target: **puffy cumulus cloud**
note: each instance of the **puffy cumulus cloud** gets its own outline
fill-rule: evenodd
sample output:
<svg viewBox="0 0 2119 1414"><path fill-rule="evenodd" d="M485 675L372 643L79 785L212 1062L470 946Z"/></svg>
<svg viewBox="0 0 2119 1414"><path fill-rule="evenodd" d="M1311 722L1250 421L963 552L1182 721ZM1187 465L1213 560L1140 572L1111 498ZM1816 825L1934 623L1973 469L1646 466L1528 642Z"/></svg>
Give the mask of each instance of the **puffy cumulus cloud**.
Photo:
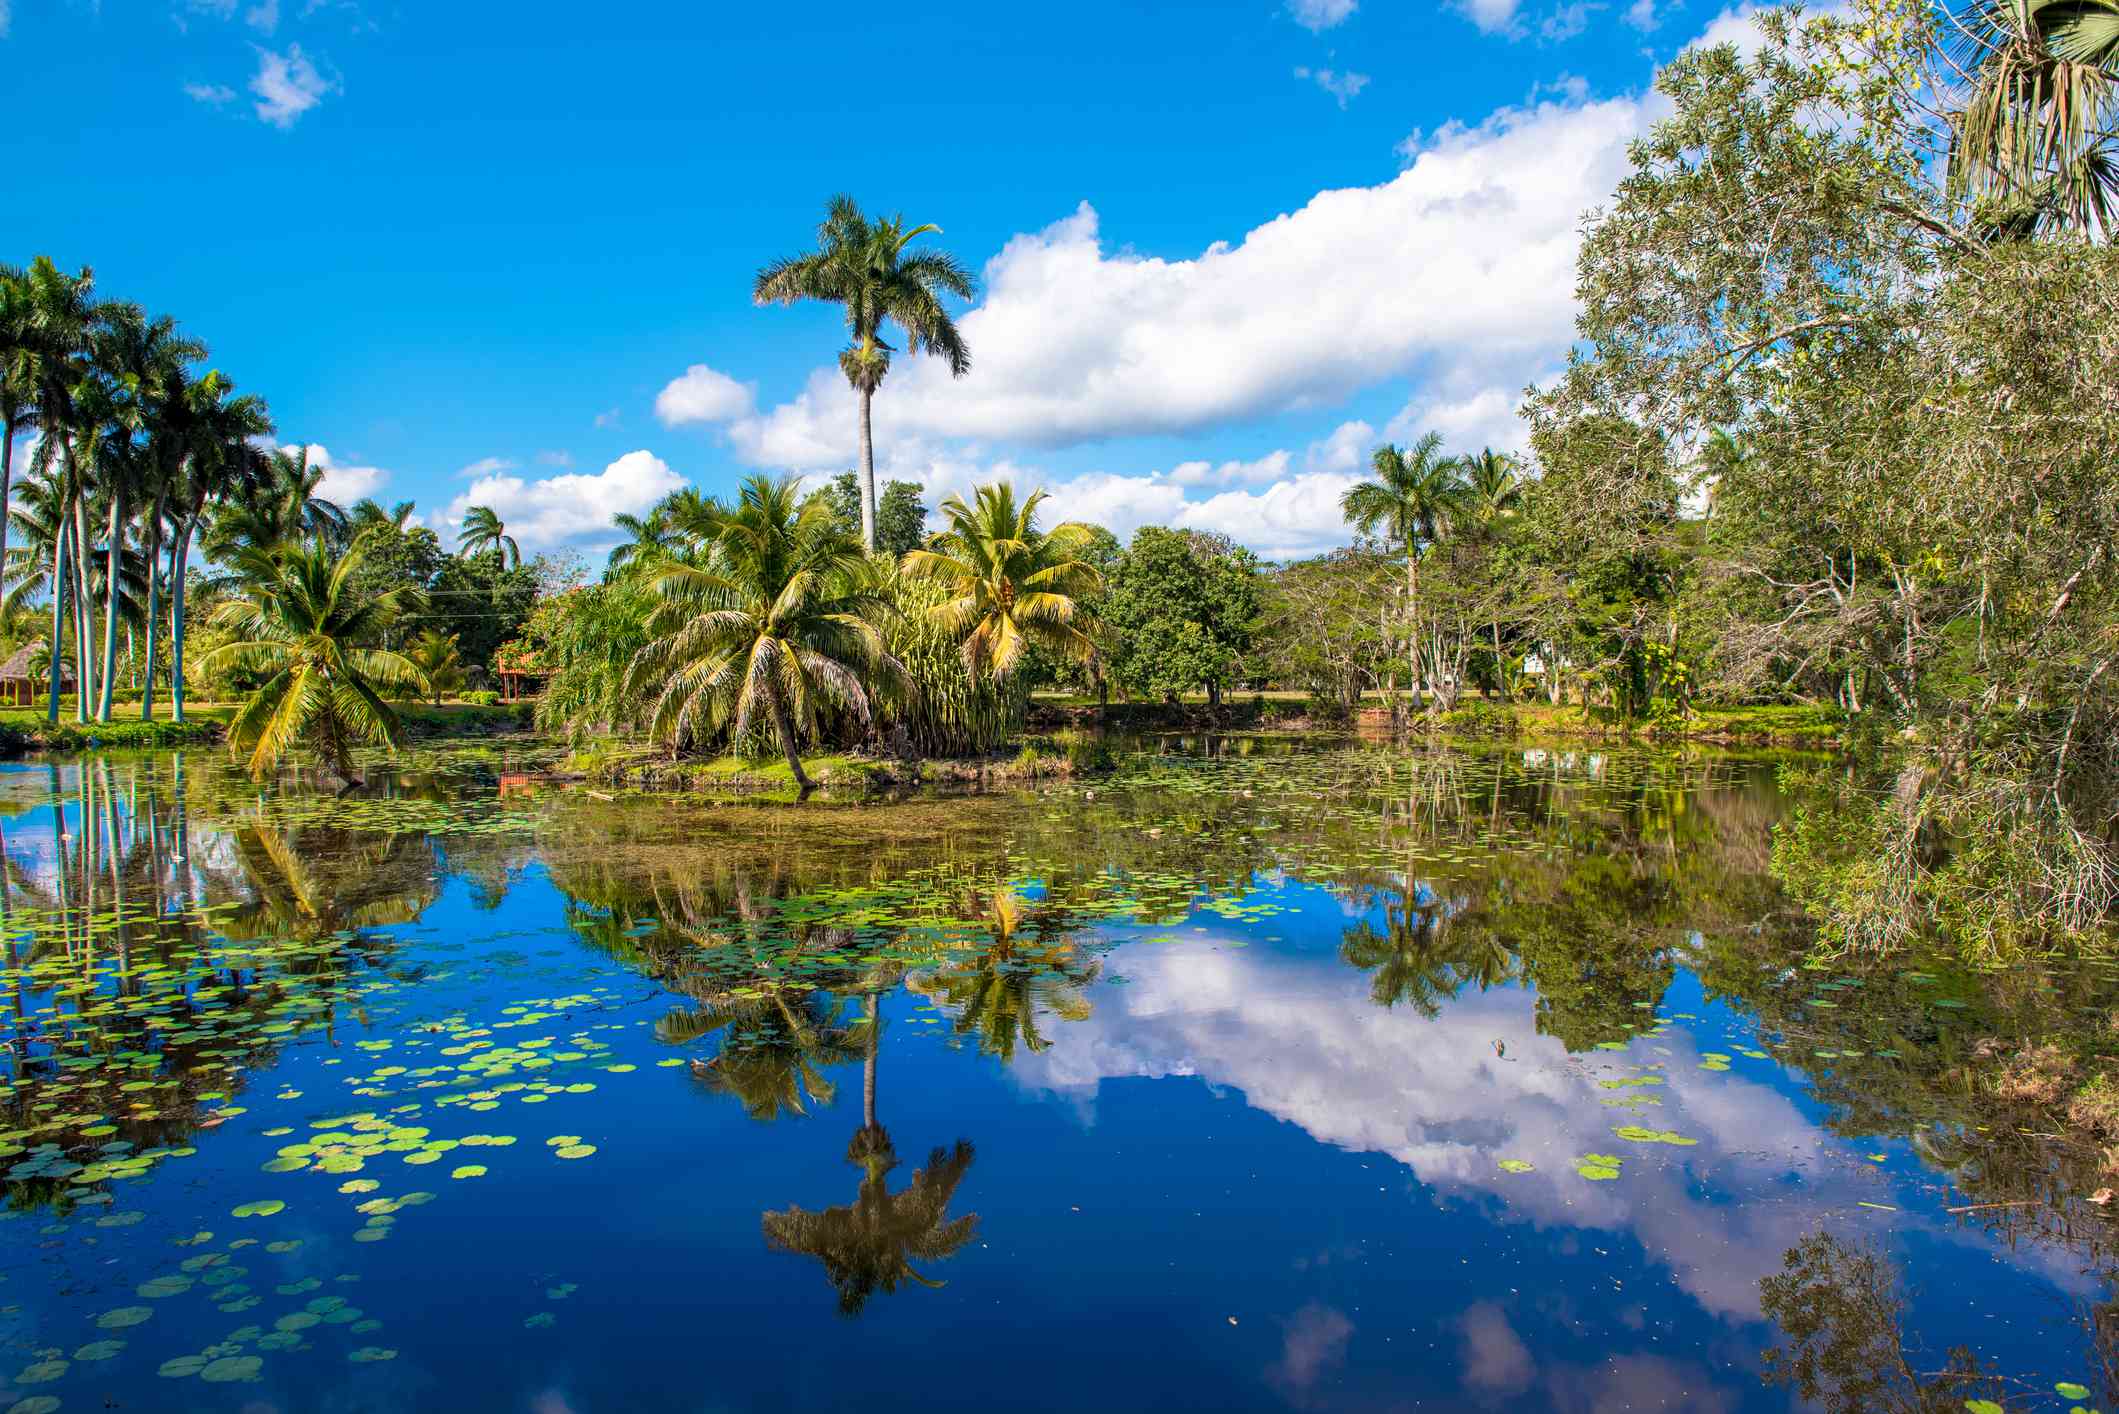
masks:
<svg viewBox="0 0 2119 1414"><path fill-rule="evenodd" d="M471 479L490 476L502 472L514 469L517 465L513 460L497 456L486 456L464 467L455 474L462 479Z"/></svg>
<svg viewBox="0 0 2119 1414"><path fill-rule="evenodd" d="M449 531L461 525L466 510L475 505L492 507L526 551L611 537L611 518L618 513L644 514L666 495L686 484L663 460L644 449L626 453L595 474L568 473L532 480L503 472L482 475L432 519L436 530Z"/></svg>
<svg viewBox="0 0 2119 1414"><path fill-rule="evenodd" d="M701 363L691 365L685 373L669 382L656 397L654 408L656 417L667 426L701 423L723 423L750 415L755 406L755 389Z"/></svg>
<svg viewBox="0 0 2119 1414"><path fill-rule="evenodd" d="M1409 1026L1403 1016L1370 1005L1362 976L1310 960L1219 948L1206 936L1195 946L1128 944L1110 962L1132 985L1100 998L1090 1018L1055 1028L1050 1049L1019 1061L1010 1073L1025 1087L1089 1103L1105 1078L1185 1075L1240 1092L1250 1107L1301 1127L1320 1143L1394 1158L1443 1199L1504 1200L1507 1219L1550 1228L1626 1232L1706 1311L1738 1322L1758 1318L1758 1278L1774 1272L1811 1219L1795 1206L1720 1203L1701 1196L1692 1174L1704 1169L1749 1171L1748 1183L1798 1168L1835 1201L1869 1195L1860 1178L1824 1161L1830 1140L1769 1084L1700 1071L1686 1037L1671 1034L1655 1126L1677 1128L1699 1144L1679 1151L1627 1145L1625 1184L1597 1183L1575 1173L1573 1159L1617 1123L1592 1070L1538 1030L1523 995L1505 990L1462 996L1439 1016ZM1490 1322L1463 1338L1478 1350L1481 1375L1498 1386L1524 1377ZM1534 1171L1507 1175L1497 1165L1502 1157L1529 1160Z"/></svg>
<svg viewBox="0 0 2119 1414"><path fill-rule="evenodd" d="M258 48L259 68L248 87L257 98L256 113L262 121L283 129L291 128L299 118L340 87L336 80L326 78L298 45L290 45L284 53Z"/></svg>
<svg viewBox="0 0 2119 1414"><path fill-rule="evenodd" d="M1358 9L1358 0L1287 0L1286 11L1299 24L1313 32L1320 32L1337 26L1349 18Z"/></svg>
<svg viewBox="0 0 2119 1414"><path fill-rule="evenodd" d="M315 494L344 506L359 500L377 495L390 478L389 471L373 466L341 465L322 444L306 444L310 467L325 472ZM305 450L301 444L282 445L281 450L291 455Z"/></svg>
<svg viewBox="0 0 2119 1414"><path fill-rule="evenodd" d="M975 359L972 375L956 381L933 359L902 359L874 403L879 444L916 436L1065 446L1125 435L1180 433L1277 412L1322 406L1381 380L1442 366L1461 379L1546 363L1571 340L1574 266L1582 212L1606 199L1626 167L1625 145L1645 129L1648 99L1583 102L1549 98L1408 142L1402 172L1378 186L1320 192L1299 209L1185 260L1106 250L1096 212L1086 204L1045 230L1013 238L985 268L986 296L959 320ZM792 399L730 425L732 443L747 460L807 471L846 465L855 448L854 398L836 367L822 367Z"/></svg>

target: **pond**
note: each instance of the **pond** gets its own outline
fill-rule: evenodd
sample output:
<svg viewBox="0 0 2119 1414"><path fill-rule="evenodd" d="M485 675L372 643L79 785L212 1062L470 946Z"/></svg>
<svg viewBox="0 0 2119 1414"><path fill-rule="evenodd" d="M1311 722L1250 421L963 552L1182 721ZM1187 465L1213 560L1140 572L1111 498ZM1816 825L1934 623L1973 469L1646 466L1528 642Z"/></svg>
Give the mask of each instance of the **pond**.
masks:
<svg viewBox="0 0 2119 1414"><path fill-rule="evenodd" d="M1765 1356L1807 1320L1842 1408L1928 1407L1858 1392L1865 1377L1964 1407L1917 1383L1962 1352L2013 1383L2012 1408L2104 1403L2113 1321L2107 1220L2045 1137L1989 1122L1965 1077L2016 1007L2110 1013L2110 970L1977 975L1906 957L1872 970L1805 966L1803 928L1768 877L1772 825L1785 809L1771 759L1586 750L1398 751L1348 744L1170 737L1127 753L1112 776L898 805L706 805L550 783L534 747L430 748L344 796L252 787L212 753L107 756L0 767L6 877L0 1020L0 1410L788 1411L821 1409L1778 1410L1801 1406Z"/></svg>

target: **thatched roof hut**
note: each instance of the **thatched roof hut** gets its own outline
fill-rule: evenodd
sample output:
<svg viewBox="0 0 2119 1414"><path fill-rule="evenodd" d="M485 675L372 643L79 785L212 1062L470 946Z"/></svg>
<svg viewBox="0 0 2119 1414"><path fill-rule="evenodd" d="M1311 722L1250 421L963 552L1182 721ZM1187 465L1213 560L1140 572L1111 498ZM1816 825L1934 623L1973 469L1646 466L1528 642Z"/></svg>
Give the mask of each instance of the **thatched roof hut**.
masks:
<svg viewBox="0 0 2119 1414"><path fill-rule="evenodd" d="M39 689L48 683L48 669L37 661L46 652L43 642L32 642L19 648L0 665L0 705L26 706L32 704ZM73 683L73 674L62 658L60 668L62 686L69 689Z"/></svg>

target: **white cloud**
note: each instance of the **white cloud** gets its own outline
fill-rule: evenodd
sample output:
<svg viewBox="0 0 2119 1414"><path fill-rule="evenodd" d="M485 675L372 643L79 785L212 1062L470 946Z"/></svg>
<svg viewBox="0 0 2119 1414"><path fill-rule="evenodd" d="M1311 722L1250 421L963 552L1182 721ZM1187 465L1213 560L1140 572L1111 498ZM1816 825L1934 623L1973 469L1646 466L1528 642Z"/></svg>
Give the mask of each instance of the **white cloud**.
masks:
<svg viewBox="0 0 2119 1414"><path fill-rule="evenodd" d="M377 467L340 465L335 461L326 447L320 444L307 444L310 467L322 469L325 474L315 494L344 506L364 498L375 496L390 479L390 472ZM279 449L292 455L302 450L301 445L284 445Z"/></svg>
<svg viewBox="0 0 2119 1414"><path fill-rule="evenodd" d="M0 38L5 38L9 35L11 20L11 13L10 0L0 0Z"/></svg>
<svg viewBox="0 0 2119 1414"><path fill-rule="evenodd" d="M1294 77L1312 81L1324 91L1334 97L1342 110L1370 83L1370 75L1352 72L1341 72L1328 68L1312 69L1305 66L1294 69Z"/></svg>
<svg viewBox="0 0 2119 1414"><path fill-rule="evenodd" d="M185 94L194 100L212 106L222 106L235 99L235 91L225 86L196 83L187 83L182 87Z"/></svg>
<svg viewBox="0 0 2119 1414"><path fill-rule="evenodd" d="M1204 461L1189 461L1172 468L1168 474L1168 480L1184 486L1246 484L1273 482L1285 477L1292 459L1286 450L1278 450L1254 461L1227 461L1217 465Z"/></svg>
<svg viewBox="0 0 2119 1414"><path fill-rule="evenodd" d="M1591 14L1606 7L1587 0L1572 0L1574 2L1557 7L1541 20L1539 28L1540 37L1547 43L1560 43L1578 36L1586 29ZM1651 0L1640 0L1641 4Z"/></svg>
<svg viewBox="0 0 2119 1414"><path fill-rule="evenodd" d="M1658 8L1655 0L1634 0L1624 13L1625 22L1631 27L1644 32L1653 31L1660 23L1663 14Z"/></svg>
<svg viewBox="0 0 2119 1414"><path fill-rule="evenodd" d="M985 269L987 296L959 320L975 360L972 375L955 381L934 360L902 360L874 403L879 446L911 438L959 438L1064 445L1135 434L1178 433L1331 402L1384 379L1427 372L1499 384L1538 371L1571 341L1574 271L1582 212L1605 200L1626 168L1625 145L1646 128L1649 101L1626 98L1590 103L1550 100L1500 111L1475 127L1453 124L1405 149L1406 169L1378 186L1322 191L1299 209L1187 260L1105 251L1096 213L1087 205L1039 233L1014 237ZM848 465L855 450L855 400L836 367L820 367L795 398L730 424L731 441L747 461L808 471Z"/></svg>
<svg viewBox="0 0 2119 1414"><path fill-rule="evenodd" d="M563 449L548 449L537 452L536 460L542 465L565 468L573 466L573 459L570 453Z"/></svg>
<svg viewBox="0 0 2119 1414"><path fill-rule="evenodd" d="M489 476L514 469L517 463L510 459L496 456L486 456L464 467L455 474L462 479L470 479Z"/></svg>
<svg viewBox="0 0 2119 1414"><path fill-rule="evenodd" d="M1350 17L1358 7L1358 0L1287 0L1286 11L1299 24L1313 32L1318 32L1335 27Z"/></svg>
<svg viewBox="0 0 2119 1414"><path fill-rule="evenodd" d="M248 25L266 35L272 34L277 27L280 16L279 0L260 0L260 3L246 13L245 20Z"/></svg>
<svg viewBox="0 0 2119 1414"><path fill-rule="evenodd" d="M663 460L644 449L626 453L595 474L565 473L532 481L502 472L481 476L431 520L437 531L453 531L473 504L492 507L527 552L611 536L611 518L619 513L643 514L666 495L686 484Z"/></svg>
<svg viewBox="0 0 2119 1414"><path fill-rule="evenodd" d="M339 83L324 77L299 45L290 45L285 53L259 48L259 69L249 85L250 91L257 96L256 113L261 120L283 129L291 128L302 115L319 104L323 98L339 89Z"/></svg>
<svg viewBox="0 0 2119 1414"><path fill-rule="evenodd" d="M1482 32L1519 37L1522 31L1515 18L1521 0L1458 0L1458 7Z"/></svg>
<svg viewBox="0 0 2119 1414"><path fill-rule="evenodd" d="M721 423L752 415L755 408L755 389L703 364L692 364L684 374L668 383L657 396L654 406L656 417L668 427L694 423Z"/></svg>
<svg viewBox="0 0 2119 1414"><path fill-rule="evenodd" d="M615 406L594 415L593 424L595 428L600 429L616 426L621 421L621 410Z"/></svg>
<svg viewBox="0 0 2119 1414"><path fill-rule="evenodd" d="M1466 1386L1483 1393L1507 1397L1523 1394L1533 1382L1534 1364L1528 1348L1512 1327L1503 1308L1492 1302L1479 1302L1468 1308L1459 1321L1464 1367L1461 1379Z"/></svg>

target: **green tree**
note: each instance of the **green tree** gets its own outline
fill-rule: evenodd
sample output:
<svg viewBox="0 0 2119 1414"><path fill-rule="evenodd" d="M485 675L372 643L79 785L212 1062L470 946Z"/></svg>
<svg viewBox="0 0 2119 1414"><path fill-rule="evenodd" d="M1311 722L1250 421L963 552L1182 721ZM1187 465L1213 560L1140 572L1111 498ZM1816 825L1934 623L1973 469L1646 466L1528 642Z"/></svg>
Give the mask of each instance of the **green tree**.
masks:
<svg viewBox="0 0 2119 1414"><path fill-rule="evenodd" d="M905 676L873 620L884 602L865 572L863 556L819 500L801 498L795 477L746 479L737 506L718 517L707 564L668 563L650 585L658 602L647 626L652 638L633 659L631 689L655 694L648 722L654 735L679 746L701 743L725 728L737 748L750 744L756 732L771 730L801 791L813 786L800 761L800 749L829 710L849 714L865 734L871 729L870 678L896 684Z"/></svg>
<svg viewBox="0 0 2119 1414"><path fill-rule="evenodd" d="M467 558L486 551L500 553L509 568L521 564L521 555L517 541L506 533L506 527L498 513L488 506L471 506L466 510L458 540L460 554Z"/></svg>
<svg viewBox="0 0 2119 1414"><path fill-rule="evenodd" d="M859 401L861 544L871 553L879 548L871 411L872 398L889 370L893 350L883 337L886 321L900 327L908 350L940 355L957 378L969 372L970 354L941 296L974 297L973 277L952 255L939 251L907 252L918 236L941 229L931 224L908 226L901 217L874 219L864 215L850 196L832 197L819 229L817 251L773 262L758 272L754 285L755 302L789 304L806 299L842 305L850 341L839 362Z"/></svg>
<svg viewBox="0 0 2119 1414"><path fill-rule="evenodd" d="M1115 679L1131 696L1174 699L1181 693L1203 686L1211 704L1219 704L1223 690L1235 680L1264 607L1262 579L1254 556L1225 537L1146 526L1136 533L1112 576L1105 599L1104 620L1114 635L1110 666Z"/></svg>
<svg viewBox="0 0 2119 1414"><path fill-rule="evenodd" d="M921 546L926 538L927 508L921 498L921 487L915 482L892 479L884 484L876 510L876 551L896 559ZM861 523L861 492L857 473L841 473L826 485L823 492L850 534L858 534Z"/></svg>
<svg viewBox="0 0 2119 1414"><path fill-rule="evenodd" d="M233 716L228 730L231 753L246 754L251 775L262 780L298 743L314 747L342 780L354 781L351 746L361 742L395 746L402 740L402 723L383 691L423 685L418 668L403 655L373 646L395 620L417 605L417 592L408 586L363 596L351 586L365 551L358 541L341 555L320 537L269 551L245 547L235 561L246 581L244 592L221 607L216 621L234 636L201 661L204 672L223 666L240 668L265 679Z"/></svg>
<svg viewBox="0 0 2119 1414"><path fill-rule="evenodd" d="M24 271L0 263L0 565L8 564L8 532L6 508L12 504L14 453L17 435L35 428L37 411L30 283Z"/></svg>
<svg viewBox="0 0 2119 1414"><path fill-rule="evenodd" d="M437 707L445 696L462 691L466 677L456 638L429 628L416 637L405 651L406 659L418 673L427 694Z"/></svg>
<svg viewBox="0 0 2119 1414"><path fill-rule="evenodd" d="M1407 641L1409 684L1417 701L1423 684L1418 575L1420 559L1467 504L1467 489L1457 461L1441 455L1441 435L1429 432L1408 450L1389 443L1378 447L1371 458L1374 477L1348 488L1342 495L1341 508L1348 521L1368 536L1383 531L1387 542L1403 546L1405 556Z"/></svg>
<svg viewBox="0 0 2119 1414"><path fill-rule="evenodd" d="M1004 481L977 488L973 505L954 495L941 506L949 528L934 538L931 549L907 551L901 565L906 576L941 581L953 597L932 612L944 629L959 639L966 668L975 679L1005 680L1016 672L1029 648L1040 647L1058 657L1086 661L1096 653L1093 627L1080 602L1103 587L1100 574L1081 557L1093 533L1090 527L1069 522L1044 532L1035 523L1044 492L1034 492L1018 504L1012 485Z"/></svg>

